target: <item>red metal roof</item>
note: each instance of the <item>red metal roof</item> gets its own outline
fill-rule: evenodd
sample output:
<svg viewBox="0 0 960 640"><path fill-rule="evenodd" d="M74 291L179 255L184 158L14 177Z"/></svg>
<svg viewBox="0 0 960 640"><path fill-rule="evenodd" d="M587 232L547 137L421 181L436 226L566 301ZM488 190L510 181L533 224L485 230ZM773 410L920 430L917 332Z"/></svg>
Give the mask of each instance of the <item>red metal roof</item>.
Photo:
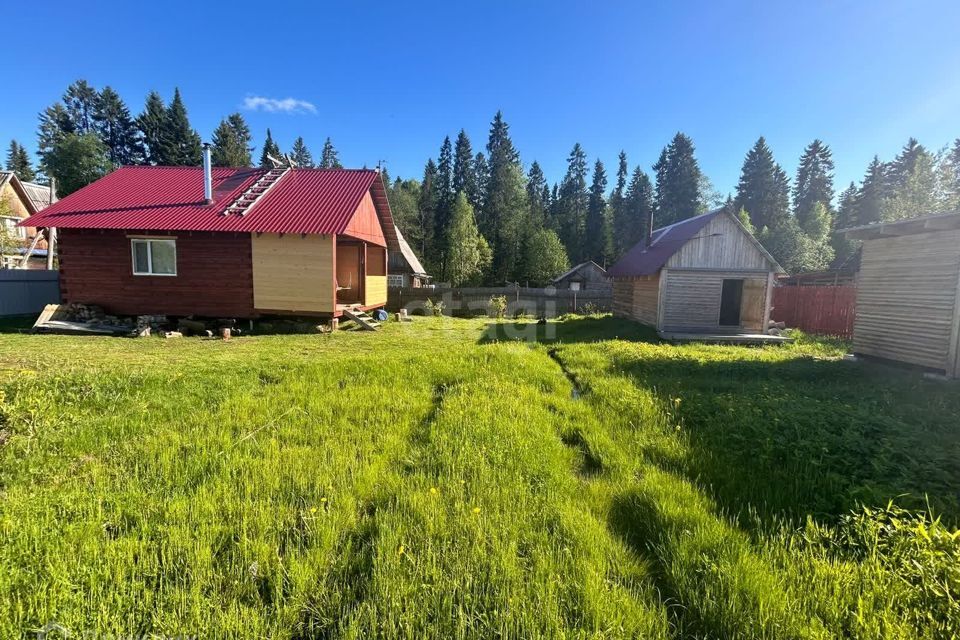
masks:
<svg viewBox="0 0 960 640"><path fill-rule="evenodd" d="M41 227L150 230L338 234L343 232L364 195L372 189L384 227L393 225L386 199L378 196L383 189L376 170L291 169L244 215L223 215L223 211L251 184L264 173L263 169L213 168L214 204L206 206L203 201L203 169L198 167L131 167L119 169L23 221L23 225ZM386 234L391 240L392 229L385 229Z"/></svg>

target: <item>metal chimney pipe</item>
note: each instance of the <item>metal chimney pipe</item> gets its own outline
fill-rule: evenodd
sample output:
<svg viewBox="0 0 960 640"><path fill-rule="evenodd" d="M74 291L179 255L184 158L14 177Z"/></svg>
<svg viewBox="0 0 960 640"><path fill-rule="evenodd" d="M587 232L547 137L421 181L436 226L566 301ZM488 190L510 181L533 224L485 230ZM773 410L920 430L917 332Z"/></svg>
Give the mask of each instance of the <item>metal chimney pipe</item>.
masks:
<svg viewBox="0 0 960 640"><path fill-rule="evenodd" d="M652 237L654 229L654 213L652 208L647 219L646 242L646 246L650 246L652 242Z"/></svg>
<svg viewBox="0 0 960 640"><path fill-rule="evenodd" d="M203 143L203 167L204 189L204 196L205 204L209 205L213 204L212 167L211 148L209 143Z"/></svg>

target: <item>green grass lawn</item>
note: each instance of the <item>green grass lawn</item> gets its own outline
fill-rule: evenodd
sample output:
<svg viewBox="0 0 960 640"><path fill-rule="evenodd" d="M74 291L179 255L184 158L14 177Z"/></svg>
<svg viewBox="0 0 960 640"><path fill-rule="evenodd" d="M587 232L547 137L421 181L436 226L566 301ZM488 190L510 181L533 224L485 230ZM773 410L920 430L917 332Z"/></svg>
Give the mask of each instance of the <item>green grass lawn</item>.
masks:
<svg viewBox="0 0 960 640"><path fill-rule="evenodd" d="M198 637L609 638L944 638L960 631L960 387L878 364L842 362L843 345L805 338L789 346L760 348L657 344L648 329L612 318L587 317L548 324L419 318L408 324L388 323L381 332L170 340L26 335L0 328L0 637L22 637L54 620L74 633L194 635Z"/></svg>

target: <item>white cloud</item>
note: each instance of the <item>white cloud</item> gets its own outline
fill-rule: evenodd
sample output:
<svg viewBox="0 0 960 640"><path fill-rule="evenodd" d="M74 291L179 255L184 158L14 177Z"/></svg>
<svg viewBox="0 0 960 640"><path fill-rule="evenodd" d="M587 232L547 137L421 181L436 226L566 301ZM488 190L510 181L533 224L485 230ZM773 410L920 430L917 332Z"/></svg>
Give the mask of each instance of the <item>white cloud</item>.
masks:
<svg viewBox="0 0 960 640"><path fill-rule="evenodd" d="M316 109L315 105L307 101L290 97L282 99L279 99L253 95L245 98L243 104L243 108L247 110L258 111L263 111L271 113L287 113L291 114L316 113Z"/></svg>

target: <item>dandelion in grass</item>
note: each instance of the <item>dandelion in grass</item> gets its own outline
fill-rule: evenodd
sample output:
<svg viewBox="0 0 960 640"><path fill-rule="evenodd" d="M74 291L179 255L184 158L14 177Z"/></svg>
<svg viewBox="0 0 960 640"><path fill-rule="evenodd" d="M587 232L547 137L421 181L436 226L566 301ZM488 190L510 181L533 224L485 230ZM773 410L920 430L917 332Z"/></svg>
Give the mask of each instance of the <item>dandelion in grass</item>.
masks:
<svg viewBox="0 0 960 640"><path fill-rule="evenodd" d="M472 511L476 515L480 514L481 511L480 507L474 507Z"/></svg>
<svg viewBox="0 0 960 640"><path fill-rule="evenodd" d="M399 556L403 556L405 552L405 547L402 545L401 544L398 548L397 555Z"/></svg>
<svg viewBox="0 0 960 640"><path fill-rule="evenodd" d="M439 492L437 488L435 487L431 487L430 490L430 494L433 495L437 495Z"/></svg>

